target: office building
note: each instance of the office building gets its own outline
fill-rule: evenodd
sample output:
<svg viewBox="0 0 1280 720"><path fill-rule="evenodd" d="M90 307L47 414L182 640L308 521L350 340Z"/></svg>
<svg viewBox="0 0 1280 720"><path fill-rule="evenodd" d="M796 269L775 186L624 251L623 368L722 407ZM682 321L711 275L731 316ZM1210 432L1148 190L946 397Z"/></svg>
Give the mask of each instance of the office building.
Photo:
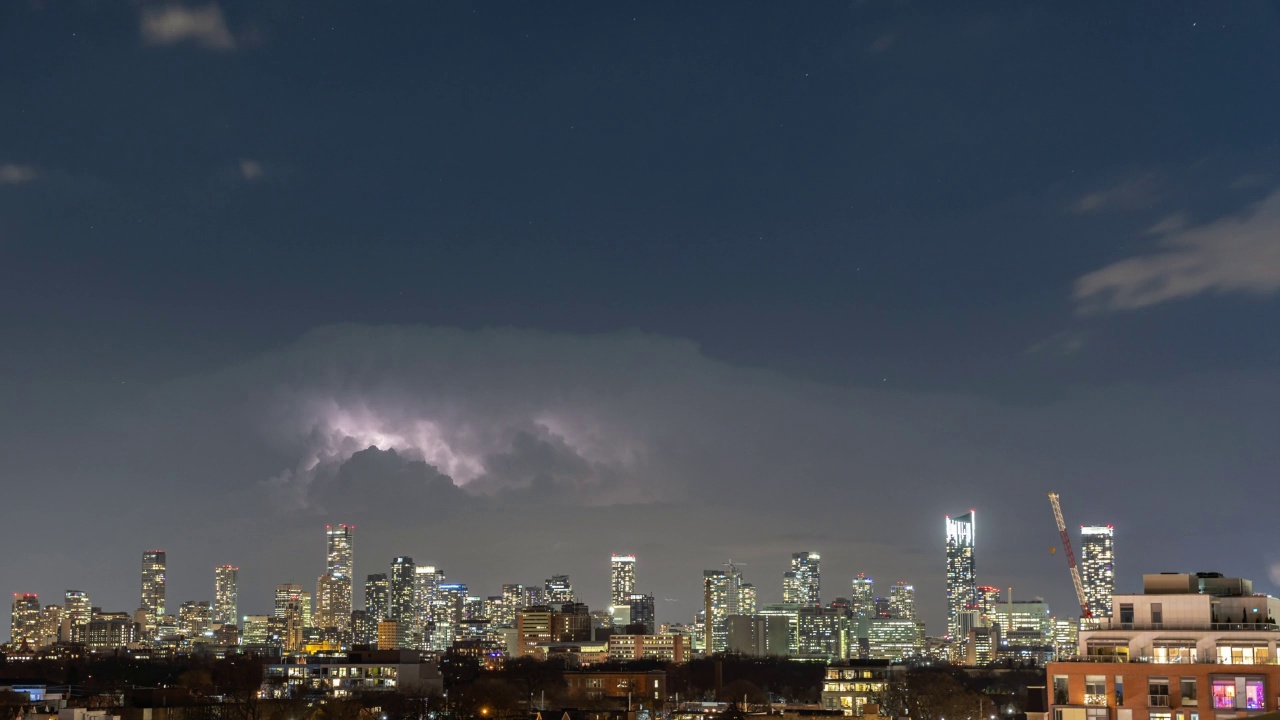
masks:
<svg viewBox="0 0 1280 720"><path fill-rule="evenodd" d="M378 621L365 610L353 610L351 617L352 645L376 645L377 639L377 625Z"/></svg>
<svg viewBox="0 0 1280 720"><path fill-rule="evenodd" d="M551 605L568 602L574 602L576 601L569 575L555 575L545 581L544 586L546 603Z"/></svg>
<svg viewBox="0 0 1280 720"><path fill-rule="evenodd" d="M37 594L25 593L14 593L11 615L11 643L15 646L21 646L24 642L33 649L39 646L39 628L41 613L41 607Z"/></svg>
<svg viewBox="0 0 1280 720"><path fill-rule="evenodd" d="M776 615L738 614L730 616L727 621L727 652L756 657L774 656L781 657L791 654L791 620L786 616Z"/></svg>
<svg viewBox="0 0 1280 720"><path fill-rule="evenodd" d="M1006 602L996 606L987 617L1000 628L1002 645L1006 647L1023 648L1052 647L1054 643L1054 631L1053 618L1047 603L1042 600L1035 599Z"/></svg>
<svg viewBox="0 0 1280 720"><path fill-rule="evenodd" d="M85 634L87 626L93 616L93 610L91 600L86 592L77 590L66 590L64 594L64 603L62 617L62 629L60 633L60 641L82 643L86 641Z"/></svg>
<svg viewBox="0 0 1280 720"><path fill-rule="evenodd" d="M330 573L318 577L315 599L314 617L309 626L332 631L344 639L350 629L351 603L350 594L351 582L349 578L335 576Z"/></svg>
<svg viewBox="0 0 1280 720"><path fill-rule="evenodd" d="M368 574L365 585L365 601L366 611L375 622L390 618L390 584L386 573Z"/></svg>
<svg viewBox="0 0 1280 720"><path fill-rule="evenodd" d="M244 615L241 620L241 628L240 639L241 645L252 646L266 646L274 644L275 640L271 631L273 616L263 615Z"/></svg>
<svg viewBox="0 0 1280 720"><path fill-rule="evenodd" d="M978 586L976 590L977 603L975 608L978 618L990 618L994 610L1002 602L1002 593L1000 588L989 586Z"/></svg>
<svg viewBox="0 0 1280 720"><path fill-rule="evenodd" d="M1095 618L1109 618L1112 614L1112 597L1115 591L1114 544L1114 527L1108 526L1081 526L1080 572L1090 613Z"/></svg>
<svg viewBox="0 0 1280 720"><path fill-rule="evenodd" d="M742 591L743 584L741 572L730 562L728 571L718 570L708 570L703 572L703 633L707 643L705 651L709 653L725 652L728 645L728 631L727 620L729 616L741 614L740 605L744 597L755 603L754 586L748 594Z"/></svg>
<svg viewBox="0 0 1280 720"><path fill-rule="evenodd" d="M181 635L187 638L196 638L202 636L210 627L212 612L211 602L205 601L187 601L180 604L178 618L178 630Z"/></svg>
<svg viewBox="0 0 1280 720"><path fill-rule="evenodd" d="M864 620L876 617L874 580L862 573L851 580L850 610L853 617L859 620Z"/></svg>
<svg viewBox="0 0 1280 720"><path fill-rule="evenodd" d="M799 637L798 618L800 605L796 603L766 603L759 609L758 614L766 616L779 616L786 619L788 626L788 655L796 655L799 651Z"/></svg>
<svg viewBox="0 0 1280 720"><path fill-rule="evenodd" d="M126 613L105 613L96 615L89 621L85 628L85 645L92 650L112 650L125 647L140 640L141 630L138 623Z"/></svg>
<svg viewBox="0 0 1280 720"><path fill-rule="evenodd" d="M47 647L58 642L62 622L62 605L51 604L41 607L40 618L37 628L40 647Z"/></svg>
<svg viewBox="0 0 1280 720"><path fill-rule="evenodd" d="M404 646L404 637L406 633L398 621L392 620L383 620L377 623L377 648L380 650L399 649Z"/></svg>
<svg viewBox="0 0 1280 720"><path fill-rule="evenodd" d="M790 570L784 574L783 602L811 606L821 606L820 579L820 555L815 552L800 552L792 554Z"/></svg>
<svg viewBox="0 0 1280 720"><path fill-rule="evenodd" d="M414 576L414 603L417 614L417 621L416 625L424 634L433 621L432 610L438 595L438 587L445 582L445 576L442 570L433 565L424 565L415 567ZM430 649L426 642L422 642L419 649Z"/></svg>
<svg viewBox="0 0 1280 720"><path fill-rule="evenodd" d="M655 660L662 662L682 663L690 660L691 650L686 637L678 634L613 634L608 639L608 656L610 660L624 661Z"/></svg>
<svg viewBox="0 0 1280 720"><path fill-rule="evenodd" d="M303 631L311 614L310 609L310 595L304 591L300 585L289 583L276 585L274 600L273 617L280 621L281 635L280 640L283 648L290 652L300 650L303 644Z"/></svg>
<svg viewBox="0 0 1280 720"><path fill-rule="evenodd" d="M955 518L947 516L945 521L946 537L946 564L947 638L953 641L963 640L974 623L978 602L975 563L975 510Z"/></svg>
<svg viewBox="0 0 1280 720"><path fill-rule="evenodd" d="M739 597L737 610L738 614L751 615L757 614L758 600L756 588L754 584L742 582L739 586Z"/></svg>
<svg viewBox="0 0 1280 720"><path fill-rule="evenodd" d="M653 636L656 628L656 613L654 596L649 594L633 594L628 597L629 617L628 626L643 626L645 630L645 635Z"/></svg>
<svg viewBox="0 0 1280 720"><path fill-rule="evenodd" d="M896 662L902 662L917 656L921 653L924 633L922 624L910 619L904 619L879 617L868 620L867 639L867 657L871 659L888 660Z"/></svg>
<svg viewBox="0 0 1280 720"><path fill-rule="evenodd" d="M213 610L211 622L217 625L238 625L238 568L231 565L223 565L215 568L215 585Z"/></svg>
<svg viewBox="0 0 1280 720"><path fill-rule="evenodd" d="M629 597L635 593L636 577L635 572L636 558L632 555L620 555L614 554L611 558L611 606L626 606Z"/></svg>
<svg viewBox="0 0 1280 720"><path fill-rule="evenodd" d="M396 558L392 561L389 577L389 618L402 621L404 625L411 626L416 622L415 594L416 572L416 565L411 557L401 556Z"/></svg>
<svg viewBox="0 0 1280 720"><path fill-rule="evenodd" d="M816 659L837 660L847 659L850 653L851 625L848 608L839 607L801 606L798 611L799 656Z"/></svg>
<svg viewBox="0 0 1280 720"><path fill-rule="evenodd" d="M166 555L164 551L154 550L145 552L142 557L141 578L141 608L145 613L146 632L152 632L166 613Z"/></svg>
<svg viewBox="0 0 1280 720"><path fill-rule="evenodd" d="M891 586L889 602L889 612L891 618L913 620L916 619L914 586L899 580Z"/></svg>
<svg viewBox="0 0 1280 720"><path fill-rule="evenodd" d="M354 577L353 568L353 536L355 527L351 525L341 524L336 526L326 525L326 574L339 578L344 578L349 580Z"/></svg>

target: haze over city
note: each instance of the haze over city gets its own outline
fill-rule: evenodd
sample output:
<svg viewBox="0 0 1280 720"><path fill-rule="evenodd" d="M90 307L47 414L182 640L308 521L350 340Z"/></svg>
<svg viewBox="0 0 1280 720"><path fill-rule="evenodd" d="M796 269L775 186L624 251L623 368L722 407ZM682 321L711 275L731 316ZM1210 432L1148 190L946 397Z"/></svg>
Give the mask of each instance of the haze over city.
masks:
<svg viewBox="0 0 1280 720"><path fill-rule="evenodd" d="M231 2L19 2L0 8L4 106L0 126L0 463L7 550L0 555L4 591L56 599L76 587L106 609L135 610L142 552L165 549L170 601L211 599L215 566L238 565L241 611L269 613L277 583L313 584L325 568L324 525L353 523L356 588L400 555L437 566L481 596L566 573L588 606L609 605L611 552L636 555L637 588L654 595L659 621L690 623L702 605L702 572L734 560L765 602L779 602L792 553L821 552L823 601L847 595L856 574L915 584L917 611L933 635L946 630L944 516L976 510L977 580L1070 615L1077 606L1045 493L1060 492L1068 526L1114 524L1118 591L1139 591L1142 572L1214 570L1280 588L1280 559L1261 505L1280 465L1280 303L1279 7L1262 3L1043 3L617 4Z"/></svg>

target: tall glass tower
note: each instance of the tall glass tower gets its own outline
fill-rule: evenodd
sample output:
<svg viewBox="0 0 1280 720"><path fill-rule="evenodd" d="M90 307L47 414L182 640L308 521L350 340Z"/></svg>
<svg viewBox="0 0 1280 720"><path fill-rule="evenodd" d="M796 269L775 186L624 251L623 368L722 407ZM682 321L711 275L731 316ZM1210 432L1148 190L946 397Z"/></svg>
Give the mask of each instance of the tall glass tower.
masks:
<svg viewBox="0 0 1280 720"><path fill-rule="evenodd" d="M817 606L821 605L820 592L820 555L816 552L807 551L792 554L790 570L784 576L783 601L789 603L797 603L803 606Z"/></svg>
<svg viewBox="0 0 1280 720"><path fill-rule="evenodd" d="M166 613L166 555L164 551L153 550L144 552L142 557L141 578L141 607L144 611L148 630L154 630L160 620Z"/></svg>
<svg viewBox="0 0 1280 720"><path fill-rule="evenodd" d="M614 554L611 558L611 606L618 607L628 605L630 596L635 593L635 573L636 557L632 555L620 555Z"/></svg>
<svg viewBox="0 0 1280 720"><path fill-rule="evenodd" d="M212 617L212 623L234 626L238 624L238 568L230 565L223 565L215 568L215 596Z"/></svg>
<svg viewBox="0 0 1280 720"><path fill-rule="evenodd" d="M1113 539L1114 533L1114 526L1081 526L1081 549L1080 570L1088 607L1094 618L1109 618L1112 614L1112 596L1115 590L1114 551Z"/></svg>
<svg viewBox="0 0 1280 720"><path fill-rule="evenodd" d="M946 516L947 634L951 640L962 640L967 634L977 609L977 588L975 564L975 511L971 509L968 513L955 518Z"/></svg>

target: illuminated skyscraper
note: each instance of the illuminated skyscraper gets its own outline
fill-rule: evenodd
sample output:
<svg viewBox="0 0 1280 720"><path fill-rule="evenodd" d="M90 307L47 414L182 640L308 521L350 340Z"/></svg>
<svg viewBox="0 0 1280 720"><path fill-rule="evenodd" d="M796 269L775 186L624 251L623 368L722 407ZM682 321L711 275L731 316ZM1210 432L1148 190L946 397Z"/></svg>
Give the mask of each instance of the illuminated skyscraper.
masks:
<svg viewBox="0 0 1280 720"><path fill-rule="evenodd" d="M349 579L353 577L353 537L354 525L341 524L336 526L326 526L327 545L326 560L326 573L336 577Z"/></svg>
<svg viewBox="0 0 1280 720"><path fill-rule="evenodd" d="M414 606L417 619L415 626L418 632L424 632L432 621L432 611L438 595L438 588L445 580L445 573L434 566L430 565L416 566L414 573ZM425 636L422 645L428 645ZM430 649L428 646L420 649Z"/></svg>
<svg viewBox="0 0 1280 720"><path fill-rule="evenodd" d="M631 555L621 555L613 554L611 560L611 606L626 606L629 596L635 593L635 584L636 580L635 571L636 557Z"/></svg>
<svg viewBox="0 0 1280 720"><path fill-rule="evenodd" d="M739 594L737 613L741 615L752 615L756 614L757 608L757 594L755 584L747 583L740 583L738 596Z"/></svg>
<svg viewBox="0 0 1280 720"><path fill-rule="evenodd" d="M952 642L965 639L977 609L977 588L975 564L975 510L969 512L956 518L946 517L945 526L946 533L947 611L947 636Z"/></svg>
<svg viewBox="0 0 1280 720"><path fill-rule="evenodd" d="M159 621L166 613L166 555L164 551L152 550L144 553L142 557L141 580L141 607L145 613L146 628L148 632L154 631Z"/></svg>
<svg viewBox="0 0 1280 720"><path fill-rule="evenodd" d="M353 543L354 525L340 524L336 526L326 526L326 573L317 586L316 607L318 615L323 613L323 618L316 621L318 627L334 628L343 642L349 642L351 612L353 608L354 579L353 570ZM323 597L320 589L323 583Z"/></svg>
<svg viewBox="0 0 1280 720"><path fill-rule="evenodd" d="M14 593L11 618L11 641L16 647L25 642L32 648L39 647L39 629L41 609L37 594L24 594Z"/></svg>
<svg viewBox="0 0 1280 720"><path fill-rule="evenodd" d="M976 609L978 617L992 617L994 612L1002 601L1002 593L1000 588L992 586L977 586L977 598Z"/></svg>
<svg viewBox="0 0 1280 720"><path fill-rule="evenodd" d="M92 619L93 611L91 601L87 593L77 590L66 590L64 596L63 619L62 618L63 628L59 635L62 641L82 643L86 641L86 629L88 624Z"/></svg>
<svg viewBox="0 0 1280 720"><path fill-rule="evenodd" d="M727 617L735 613L731 611L731 605L736 605L735 593L730 591L730 575L722 570L706 570L703 574L704 612L703 616L706 650L707 654L721 652L727 650Z"/></svg>
<svg viewBox="0 0 1280 720"><path fill-rule="evenodd" d="M238 625L238 568L230 565L223 565L215 568L215 588L212 623L216 624L229 625Z"/></svg>
<svg viewBox="0 0 1280 720"><path fill-rule="evenodd" d="M178 627L180 634L188 638L200 637L208 628L210 623L212 610L209 601L187 601L180 604L178 618Z"/></svg>
<svg viewBox="0 0 1280 720"><path fill-rule="evenodd" d="M41 608L40 619L38 626L39 643L42 647L51 645L57 642L61 628L62 610L61 605L49 604Z"/></svg>
<svg viewBox="0 0 1280 720"><path fill-rule="evenodd" d="M863 573L859 575L853 578L851 585L850 608L852 617L861 620L869 619L876 616L874 581Z"/></svg>
<svg viewBox="0 0 1280 720"><path fill-rule="evenodd" d="M414 603L415 594L416 566L412 558L404 556L399 556L392 561L389 579L389 615L392 619L403 620L407 623L413 623L416 618Z"/></svg>
<svg viewBox="0 0 1280 720"><path fill-rule="evenodd" d="M1112 596L1115 590L1114 549L1113 544L1114 526L1081 526L1081 555L1080 570L1089 609L1094 618L1109 618L1112 614Z"/></svg>
<svg viewBox="0 0 1280 720"><path fill-rule="evenodd" d="M575 596L569 575L555 575L545 581L544 586L546 602L550 604L557 604L571 602L575 602Z"/></svg>
<svg viewBox="0 0 1280 720"><path fill-rule="evenodd" d="M790 571L784 574L783 602L796 603L802 606L817 606L821 604L820 583L820 555L815 552L801 552L792 554Z"/></svg>
<svg viewBox="0 0 1280 720"><path fill-rule="evenodd" d="M656 627L656 616L654 596L646 594L632 594L628 600L630 620L630 625L645 625L645 634L653 635Z"/></svg>
<svg viewBox="0 0 1280 720"><path fill-rule="evenodd" d="M281 638L284 649L291 652L302 648L303 630L306 625L306 620L310 615L310 596L302 590L300 585L289 583L276 585L273 617L280 621L283 627L283 632Z"/></svg>
<svg viewBox="0 0 1280 720"><path fill-rule="evenodd" d="M899 580L891 586L890 595L890 616L897 619L916 620L914 586Z"/></svg>
<svg viewBox="0 0 1280 720"><path fill-rule="evenodd" d="M376 627L377 623L390 617L390 586L387 573L368 574L365 586L365 603L370 622Z"/></svg>

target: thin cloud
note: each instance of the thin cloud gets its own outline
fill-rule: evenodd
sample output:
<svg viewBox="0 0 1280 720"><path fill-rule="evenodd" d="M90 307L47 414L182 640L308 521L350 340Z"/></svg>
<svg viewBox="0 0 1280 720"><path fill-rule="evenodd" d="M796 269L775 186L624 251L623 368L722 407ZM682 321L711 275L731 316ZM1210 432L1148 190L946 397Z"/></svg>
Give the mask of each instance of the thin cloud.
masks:
<svg viewBox="0 0 1280 720"><path fill-rule="evenodd" d="M1160 251L1123 260L1085 275L1076 281L1074 295L1079 310L1084 313L1130 310L1209 292L1267 296L1280 291L1280 190L1237 213L1203 225L1181 228L1164 221L1149 232L1161 234Z"/></svg>
<svg viewBox="0 0 1280 720"><path fill-rule="evenodd" d="M239 168L241 176L247 181L252 182L262 178L265 173L265 168L260 162L253 160L243 158L239 160Z"/></svg>
<svg viewBox="0 0 1280 720"><path fill-rule="evenodd" d="M33 165L11 164L0 164L0 184L7 185L22 185L33 181L38 178L40 173Z"/></svg>
<svg viewBox="0 0 1280 720"><path fill-rule="evenodd" d="M236 41L229 30L221 9L215 2L205 6L193 7L174 5L143 7L140 20L140 31L144 40L150 45L169 46L188 43L209 49L226 51L236 49Z"/></svg>
<svg viewBox="0 0 1280 720"><path fill-rule="evenodd" d="M1127 179L1109 188L1088 194L1082 197L1071 206L1072 211L1079 214L1089 214L1106 211L1119 210L1134 210L1150 207L1158 201L1157 191L1158 183L1156 176L1152 172L1138 177Z"/></svg>
<svg viewBox="0 0 1280 720"><path fill-rule="evenodd" d="M867 51L872 54L886 52L894 43L896 39L896 34L888 33L879 37L868 46Z"/></svg>

